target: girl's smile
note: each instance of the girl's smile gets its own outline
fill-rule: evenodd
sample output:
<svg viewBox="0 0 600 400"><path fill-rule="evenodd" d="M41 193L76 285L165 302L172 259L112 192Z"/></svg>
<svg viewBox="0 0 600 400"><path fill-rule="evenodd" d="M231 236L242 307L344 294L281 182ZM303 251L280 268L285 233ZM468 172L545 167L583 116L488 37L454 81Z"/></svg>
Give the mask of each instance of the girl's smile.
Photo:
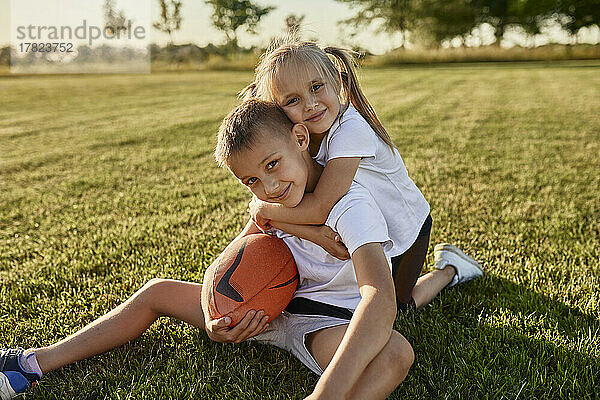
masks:
<svg viewBox="0 0 600 400"><path fill-rule="evenodd" d="M327 111L327 109L325 109L310 117L305 120L305 122L317 122L321 120L321 119Z"/></svg>

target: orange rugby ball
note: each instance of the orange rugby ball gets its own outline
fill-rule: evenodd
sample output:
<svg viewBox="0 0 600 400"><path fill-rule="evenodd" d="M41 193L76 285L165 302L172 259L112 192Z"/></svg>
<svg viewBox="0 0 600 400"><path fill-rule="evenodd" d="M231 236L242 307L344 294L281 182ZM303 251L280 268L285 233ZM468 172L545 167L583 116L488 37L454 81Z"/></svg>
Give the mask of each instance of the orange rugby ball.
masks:
<svg viewBox="0 0 600 400"><path fill-rule="evenodd" d="M212 265L205 272L203 285L209 285L208 304L209 314L212 320L227 316L231 318L230 327L234 326L241 321L249 310L264 310L265 314L269 316L269 322L279 316L291 300L299 284L299 274L291 252L282 239L266 234L251 234L236 240L229 245Z"/></svg>

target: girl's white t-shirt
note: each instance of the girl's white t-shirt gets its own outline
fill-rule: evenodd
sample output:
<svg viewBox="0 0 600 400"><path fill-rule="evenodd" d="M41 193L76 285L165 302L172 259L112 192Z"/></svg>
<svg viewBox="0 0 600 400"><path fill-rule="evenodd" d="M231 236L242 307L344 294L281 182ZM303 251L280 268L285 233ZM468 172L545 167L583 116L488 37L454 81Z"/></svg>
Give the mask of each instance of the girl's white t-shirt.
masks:
<svg viewBox="0 0 600 400"><path fill-rule="evenodd" d="M403 161L396 148L391 149L376 133L352 105L335 120L328 134L323 139L317 154L314 159L322 165L335 158L356 157L361 158L354 180L369 191L386 220L389 235L393 242L393 248L389 254L393 257L402 254L408 250L415 241L425 220L430 212L430 206L421 192L409 176Z"/></svg>

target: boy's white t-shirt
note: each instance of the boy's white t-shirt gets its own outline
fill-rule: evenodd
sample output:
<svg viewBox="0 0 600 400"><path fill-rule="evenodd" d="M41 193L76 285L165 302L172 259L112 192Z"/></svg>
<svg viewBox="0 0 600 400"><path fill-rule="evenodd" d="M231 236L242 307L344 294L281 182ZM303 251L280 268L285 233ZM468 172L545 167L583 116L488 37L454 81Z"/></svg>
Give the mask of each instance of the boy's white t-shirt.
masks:
<svg viewBox="0 0 600 400"><path fill-rule="evenodd" d="M421 192L409 176L402 159L396 149L391 149L376 133L352 105L335 120L328 134L322 141L318 152L314 159L324 166L330 159L349 157L362 157L354 179L370 192L383 215L387 224L389 235L393 242L393 248L390 252L391 256L397 256L407 251L415 241L423 224L430 212L430 206Z"/></svg>
<svg viewBox="0 0 600 400"><path fill-rule="evenodd" d="M299 287L293 297L302 297L329 304L350 309L355 309L361 299L352 259L343 261L332 256L319 246L309 241L288 234L279 230L273 229L274 234L283 239L291 251L299 271L300 280ZM383 215L375 203L370 193L362 186L353 182L347 194L342 197L332 209L325 224L337 232L351 255L361 246L370 243L381 243L385 252L389 267L391 268L389 251L392 247L392 242L387 232L387 226Z"/></svg>

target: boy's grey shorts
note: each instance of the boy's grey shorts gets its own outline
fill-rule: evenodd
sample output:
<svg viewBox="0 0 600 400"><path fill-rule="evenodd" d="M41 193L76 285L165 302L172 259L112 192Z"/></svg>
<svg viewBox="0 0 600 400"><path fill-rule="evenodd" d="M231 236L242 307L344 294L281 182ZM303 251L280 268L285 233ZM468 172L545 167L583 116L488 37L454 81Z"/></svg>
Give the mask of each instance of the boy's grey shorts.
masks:
<svg viewBox="0 0 600 400"><path fill-rule="evenodd" d="M348 320L328 316L314 315L292 314L284 310L282 314L269 323L269 328L260 334L253 337L247 340L276 346L290 352L306 366L319 376L323 373L322 369L308 350L306 346L306 335L322 329L336 326L349 324Z"/></svg>

